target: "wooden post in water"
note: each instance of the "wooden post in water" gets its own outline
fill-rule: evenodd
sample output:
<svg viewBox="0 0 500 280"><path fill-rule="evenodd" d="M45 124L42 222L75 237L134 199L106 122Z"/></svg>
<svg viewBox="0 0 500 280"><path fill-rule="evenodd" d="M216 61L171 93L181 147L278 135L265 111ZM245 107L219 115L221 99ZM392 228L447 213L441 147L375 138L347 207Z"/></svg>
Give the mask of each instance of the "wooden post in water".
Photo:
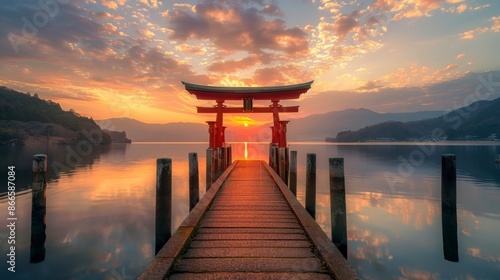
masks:
<svg viewBox="0 0 500 280"><path fill-rule="evenodd" d="M456 156L452 154L443 154L442 157L442 173L441 171L442 186L441 193L442 203L443 207L456 208Z"/></svg>
<svg viewBox="0 0 500 280"><path fill-rule="evenodd" d="M285 177L286 181L285 182L287 185L288 187L289 179L289 171L290 167L289 160L290 160L289 155L289 147L286 147L285 150L285 166L284 164L285 172Z"/></svg>
<svg viewBox="0 0 500 280"><path fill-rule="evenodd" d="M442 159L441 186L442 208L442 224L443 244L444 258L449 261L454 262L459 262L458 247L457 223L456 200L456 156L451 154L443 154Z"/></svg>
<svg viewBox="0 0 500 280"><path fill-rule="evenodd" d="M272 149L273 145L271 142L269 145L269 160L268 162L269 166L273 167L272 166Z"/></svg>
<svg viewBox="0 0 500 280"><path fill-rule="evenodd" d="M346 207L345 179L344 172L344 158L329 158L329 165L330 189L331 217L331 223L332 241L347 260L347 230Z"/></svg>
<svg viewBox="0 0 500 280"><path fill-rule="evenodd" d="M217 148L217 153L216 162L217 162L216 166L217 170L217 174L215 180L217 180L221 175L224 172L223 167L223 148Z"/></svg>
<svg viewBox="0 0 500 280"><path fill-rule="evenodd" d="M38 154L33 156L32 175L32 202L31 225L31 233L30 256L30 263L38 263L44 261L45 257L45 248L44 246L46 238L45 232L46 228L45 218L46 216L46 188L47 156L43 154Z"/></svg>
<svg viewBox="0 0 500 280"><path fill-rule="evenodd" d="M306 171L306 193L305 197L306 203L306 209L313 219L315 219L316 195L316 154L312 153L307 154Z"/></svg>
<svg viewBox="0 0 500 280"><path fill-rule="evenodd" d="M33 156L32 167L33 182L32 189L38 190L42 189L45 182L48 164L47 163L47 155L43 154L37 154Z"/></svg>
<svg viewBox="0 0 500 280"><path fill-rule="evenodd" d="M215 174L213 178L212 179L212 183L216 181L218 179L220 170L220 148L215 148L214 161L214 174Z"/></svg>
<svg viewBox="0 0 500 280"><path fill-rule="evenodd" d="M230 166L232 163L232 147L233 146L229 145L228 150L228 162L227 166Z"/></svg>
<svg viewBox="0 0 500 280"><path fill-rule="evenodd" d="M189 197L190 211L195 207L199 200L199 179L198 160L197 153L189 153Z"/></svg>
<svg viewBox="0 0 500 280"><path fill-rule="evenodd" d="M227 160L226 159L226 151L227 151L226 147L221 147L223 148L220 148L221 153L220 156L220 165L221 167L219 176L225 171L226 167Z"/></svg>
<svg viewBox="0 0 500 280"><path fill-rule="evenodd" d="M212 184L212 176L213 158L213 150L210 148L209 147L206 151L206 190L207 192L210 188Z"/></svg>
<svg viewBox="0 0 500 280"><path fill-rule="evenodd" d="M292 193L296 196L297 184L297 151L291 151L290 162L290 171L289 188Z"/></svg>
<svg viewBox="0 0 500 280"><path fill-rule="evenodd" d="M280 177L287 186L288 184L288 175L286 167L286 157L287 159L286 152L287 152L286 148L282 147L280 148L278 148L279 154L279 173Z"/></svg>
<svg viewBox="0 0 500 280"><path fill-rule="evenodd" d="M172 160L168 158L157 158L156 189L156 225L155 229L156 235L155 250L155 254L157 254L171 236L171 226L172 184Z"/></svg>
<svg viewBox="0 0 500 280"><path fill-rule="evenodd" d="M276 146L272 145L271 148L271 165L270 163L271 169L272 167L274 171L275 170L278 174L278 170L276 160L277 157L276 156L277 149Z"/></svg>

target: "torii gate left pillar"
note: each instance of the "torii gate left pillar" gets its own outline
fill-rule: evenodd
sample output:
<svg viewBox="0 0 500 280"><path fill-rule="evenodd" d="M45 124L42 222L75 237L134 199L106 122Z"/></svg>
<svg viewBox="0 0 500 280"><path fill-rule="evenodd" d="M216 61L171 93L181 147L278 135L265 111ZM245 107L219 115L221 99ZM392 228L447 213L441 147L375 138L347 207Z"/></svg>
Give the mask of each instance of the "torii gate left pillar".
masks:
<svg viewBox="0 0 500 280"><path fill-rule="evenodd" d="M213 149L220 148L224 147L225 141L225 131L226 127L223 124L223 101L218 100L216 107L216 121L205 121L209 126L209 147Z"/></svg>

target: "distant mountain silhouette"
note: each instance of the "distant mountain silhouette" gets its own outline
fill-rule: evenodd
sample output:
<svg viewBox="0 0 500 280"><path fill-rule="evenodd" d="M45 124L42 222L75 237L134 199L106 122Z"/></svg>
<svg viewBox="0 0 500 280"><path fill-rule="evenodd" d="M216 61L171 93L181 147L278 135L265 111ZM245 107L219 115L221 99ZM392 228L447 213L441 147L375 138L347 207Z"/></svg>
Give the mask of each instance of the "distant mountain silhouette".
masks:
<svg viewBox="0 0 500 280"><path fill-rule="evenodd" d="M404 122L392 121L380 123L363 128L356 131L345 131L338 133L335 139L327 139L327 141L350 142L383 140L388 141L429 140L492 140L500 135L500 98L490 101L478 101L468 106L451 111L442 116L435 118L430 118L418 121Z"/></svg>
<svg viewBox="0 0 500 280"><path fill-rule="evenodd" d="M288 128L287 137L289 141L324 141L326 137L332 137L342 130L356 129L379 122L390 120L406 121L409 120L417 120L432 116L438 116L444 113L443 111L435 111L404 113L390 113L382 114L371 111L367 109L350 109L323 114L313 115L299 119L294 119L289 123ZM113 118L104 120L97 120L96 123L102 126L104 125L110 129L121 131L127 131L127 135L134 141L145 142L208 142L208 127L206 124L190 123L180 123L150 124L141 122L134 119L126 118ZM262 131L268 131L270 124L266 124L258 128L244 128L252 132L240 133L235 132L235 127L227 127L227 137L226 141L244 141L254 140L250 135Z"/></svg>
<svg viewBox="0 0 500 280"><path fill-rule="evenodd" d="M333 137L342 131L359 129L363 127L386 121L402 121L400 122L419 120L427 118L440 116L446 112L442 111L426 111L406 113L379 113L366 109L362 108L360 109L350 109L339 111L335 111L323 114L312 115L299 119L292 119L288 126L287 136L290 141L323 141L328 137Z"/></svg>
<svg viewBox="0 0 500 280"><path fill-rule="evenodd" d="M177 123L155 124L150 124L141 122L134 119L126 118L110 118L112 119L99 120L95 121L98 125L107 127L112 130L122 131L126 131L129 138L130 138L135 142L204 142L208 141L208 127L206 124L190 123Z"/></svg>

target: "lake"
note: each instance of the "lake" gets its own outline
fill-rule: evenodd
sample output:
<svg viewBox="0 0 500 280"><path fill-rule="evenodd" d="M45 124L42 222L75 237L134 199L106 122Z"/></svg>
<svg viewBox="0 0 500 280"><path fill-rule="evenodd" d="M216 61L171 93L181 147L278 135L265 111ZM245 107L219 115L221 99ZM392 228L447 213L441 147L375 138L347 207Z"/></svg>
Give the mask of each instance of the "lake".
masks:
<svg viewBox="0 0 500 280"><path fill-rule="evenodd" d="M329 157L343 157L345 161L347 208L348 260L362 279L498 279L500 271L500 166L495 163L495 155L500 154L499 142L466 143L374 143L352 144L317 143L290 143L290 150L298 151L298 199L303 205L305 200L305 166L307 153L317 153L317 202L316 219L327 235L331 236L328 161ZM201 196L205 190L205 151L208 143L135 143L119 144L87 150L81 147L59 146L17 147L0 147L1 184L0 191L0 248L2 264L0 279L135 279L146 267L154 256L155 166L156 158L167 157L173 160L173 231L177 228L188 213L188 153L197 151L199 159ZM441 154L456 154L457 162L457 219L441 215ZM45 193L46 201L45 213L32 210L31 171L32 155L45 152L49 158L48 185ZM15 274L8 271L8 202L7 196L8 166L15 166L16 199L15 258ZM267 159L267 143L246 143L233 143L234 159ZM455 222L457 226L458 245L443 237L443 230ZM452 260L445 260L444 248L455 252Z"/></svg>

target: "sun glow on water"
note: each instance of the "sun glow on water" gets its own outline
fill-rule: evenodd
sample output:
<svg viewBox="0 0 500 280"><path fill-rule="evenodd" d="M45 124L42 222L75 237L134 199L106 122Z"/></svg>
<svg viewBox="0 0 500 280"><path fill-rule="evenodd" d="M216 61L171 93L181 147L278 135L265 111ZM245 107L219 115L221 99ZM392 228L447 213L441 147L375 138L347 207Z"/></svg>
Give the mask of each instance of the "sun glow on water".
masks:
<svg viewBox="0 0 500 280"><path fill-rule="evenodd" d="M248 159L248 142L244 142L244 158L247 159Z"/></svg>

